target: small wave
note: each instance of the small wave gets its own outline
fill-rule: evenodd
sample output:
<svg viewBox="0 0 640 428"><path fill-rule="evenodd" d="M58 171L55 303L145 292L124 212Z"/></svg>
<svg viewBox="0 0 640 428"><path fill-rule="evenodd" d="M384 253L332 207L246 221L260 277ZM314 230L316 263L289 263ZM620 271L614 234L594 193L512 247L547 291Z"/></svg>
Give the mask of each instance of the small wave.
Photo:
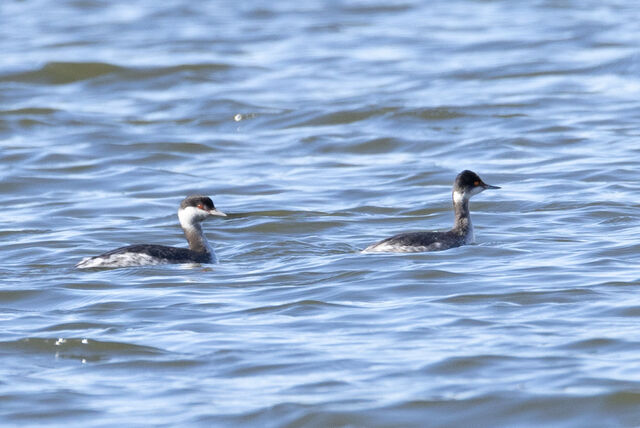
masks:
<svg viewBox="0 0 640 428"><path fill-rule="evenodd" d="M0 81L26 82L58 85L84 81L111 74L119 73L123 80L136 80L189 72L200 74L206 74L228 70L232 67L227 64L217 63L185 64L163 67L125 67L108 63L98 62L48 62L38 69L7 74L0 77Z"/></svg>
<svg viewBox="0 0 640 428"><path fill-rule="evenodd" d="M138 345L122 342L97 341L92 339L82 338L65 338L61 337L55 338L30 337L17 340L0 342L0 347L5 353L9 352L21 355L27 353L31 355L37 354L46 355L54 354L57 358L76 359L84 361L98 361L137 357L157 357L167 354L164 350L150 346Z"/></svg>
<svg viewBox="0 0 640 428"><path fill-rule="evenodd" d="M124 68L112 64L95 62L51 62L46 64L37 70L10 74L0 77L0 81L30 82L48 84L65 84L85 80L112 73L124 70Z"/></svg>

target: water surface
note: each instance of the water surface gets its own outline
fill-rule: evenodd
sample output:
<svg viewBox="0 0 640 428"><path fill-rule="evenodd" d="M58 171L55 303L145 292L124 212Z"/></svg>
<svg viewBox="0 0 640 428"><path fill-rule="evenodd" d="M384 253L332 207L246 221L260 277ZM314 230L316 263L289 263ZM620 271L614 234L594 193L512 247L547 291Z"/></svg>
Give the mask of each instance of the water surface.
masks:
<svg viewBox="0 0 640 428"><path fill-rule="evenodd" d="M636 426L640 424L639 235L640 7L625 1L359 1L305 2L135 2L9 0L2 3L0 86L0 235L3 259L0 269L0 420L3 426L394 426ZM185 246L175 215L180 199L192 192L206 193L230 217L213 219L204 225L222 263L214 266L161 266L84 272L72 268L83 257L135 242ZM477 244L442 252L419 254L359 254L366 245L401 231L448 228L452 222L450 191L456 173L469 168L502 189L477 195L471 205Z"/></svg>

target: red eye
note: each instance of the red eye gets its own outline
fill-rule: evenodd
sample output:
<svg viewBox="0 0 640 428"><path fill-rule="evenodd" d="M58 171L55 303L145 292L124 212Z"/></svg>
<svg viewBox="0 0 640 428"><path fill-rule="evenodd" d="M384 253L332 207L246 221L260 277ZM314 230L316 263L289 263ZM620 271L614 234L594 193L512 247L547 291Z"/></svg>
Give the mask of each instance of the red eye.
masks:
<svg viewBox="0 0 640 428"><path fill-rule="evenodd" d="M203 209L203 205L202 204L198 204L197 206L199 209Z"/></svg>
<svg viewBox="0 0 640 428"><path fill-rule="evenodd" d="M480 185L479 181L475 181L474 184L474 186L479 186Z"/></svg>

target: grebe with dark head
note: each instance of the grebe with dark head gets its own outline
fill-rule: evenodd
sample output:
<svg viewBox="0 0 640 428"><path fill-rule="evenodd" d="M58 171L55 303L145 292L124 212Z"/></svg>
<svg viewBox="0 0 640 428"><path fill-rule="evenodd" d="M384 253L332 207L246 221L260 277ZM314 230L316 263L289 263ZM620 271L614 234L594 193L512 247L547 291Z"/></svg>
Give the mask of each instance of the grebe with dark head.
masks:
<svg viewBox="0 0 640 428"><path fill-rule="evenodd" d="M202 230L201 223L212 216L226 216L226 214L216 209L212 201L209 197L198 195L190 195L181 202L178 212L179 221L188 242L189 248L179 248L160 245L142 244L128 246L116 249L97 256L84 259L75 266L80 269L95 268L113 268L172 263L218 263L213 249L209 244Z"/></svg>
<svg viewBox="0 0 640 428"><path fill-rule="evenodd" d="M431 232L422 232L402 233L383 240L368 247L363 251L364 253L377 252L413 252L438 251L473 243L475 238L469 210L469 198L487 189L499 189L500 187L486 184L475 172L465 170L457 175L453 187L452 195L455 219L453 228L449 231Z"/></svg>

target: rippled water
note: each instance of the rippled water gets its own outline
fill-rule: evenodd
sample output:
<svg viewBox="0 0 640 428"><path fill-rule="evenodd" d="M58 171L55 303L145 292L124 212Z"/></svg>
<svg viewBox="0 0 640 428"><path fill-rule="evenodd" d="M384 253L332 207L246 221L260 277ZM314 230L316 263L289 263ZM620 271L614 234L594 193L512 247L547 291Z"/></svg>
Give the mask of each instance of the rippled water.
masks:
<svg viewBox="0 0 640 428"><path fill-rule="evenodd" d="M2 263L0 267L0 420L3 425L154 426L566 426L640 426L640 306L638 161L640 157L640 7L629 1L453 1L209 2L7 1L0 4L0 143ZM72 267L80 258L134 242L185 246L175 213L181 198L194 191L207 194L230 216L204 225L222 263L214 266L164 266L83 272ZM360 248L399 231L448 228L452 221L450 189L455 174L468 167L502 190L479 194L471 203L477 244L437 253L362 255Z"/></svg>

